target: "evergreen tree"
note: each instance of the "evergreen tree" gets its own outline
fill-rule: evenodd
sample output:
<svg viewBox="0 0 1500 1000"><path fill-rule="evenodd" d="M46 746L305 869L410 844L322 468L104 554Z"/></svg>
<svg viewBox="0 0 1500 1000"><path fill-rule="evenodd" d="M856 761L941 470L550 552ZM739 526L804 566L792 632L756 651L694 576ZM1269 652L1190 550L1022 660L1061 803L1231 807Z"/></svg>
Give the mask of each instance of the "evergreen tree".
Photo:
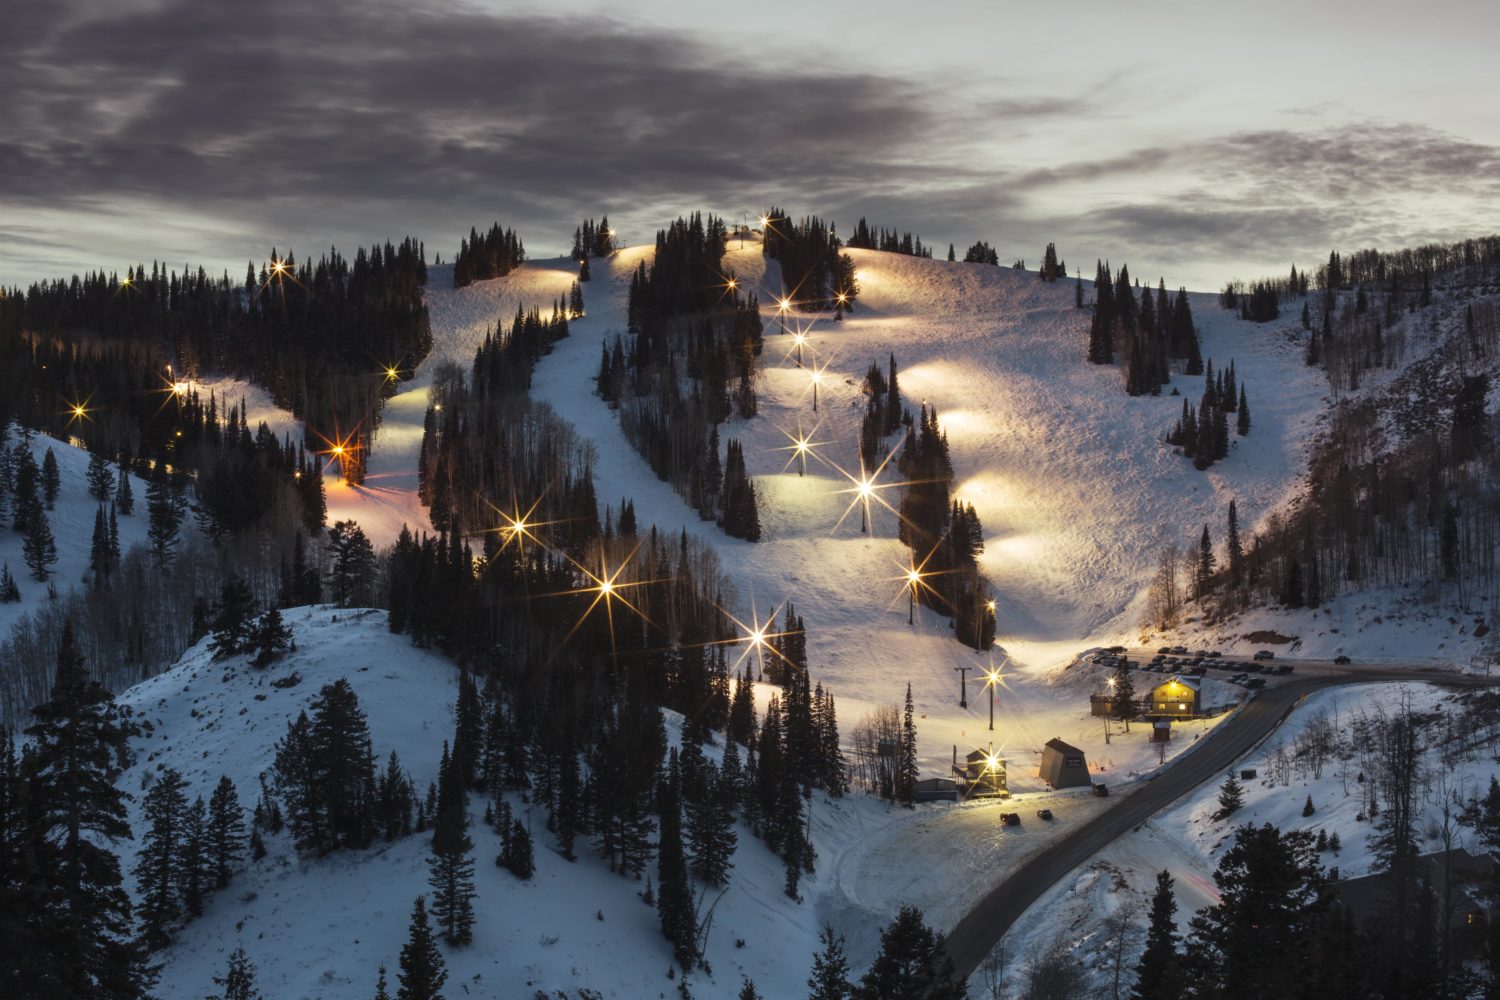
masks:
<svg viewBox="0 0 1500 1000"><path fill-rule="evenodd" d="M378 970L377 987L374 1000L390 1000L387 984L387 973L385 965L381 964Z"/></svg>
<svg viewBox="0 0 1500 1000"><path fill-rule="evenodd" d="M1181 1000L1185 996L1186 978L1182 969L1179 937L1176 924L1177 907L1172 876L1165 870L1157 875L1156 890L1151 903L1145 946L1136 967L1137 981L1131 993L1132 1000Z"/></svg>
<svg viewBox="0 0 1500 1000"><path fill-rule="evenodd" d="M91 451L87 468L86 479L90 495L102 503L108 501L115 486L114 475L106 459L101 453Z"/></svg>
<svg viewBox="0 0 1500 1000"><path fill-rule="evenodd" d="M1220 819L1228 818L1243 806L1243 788L1232 772L1225 777L1218 799L1220 808L1216 816Z"/></svg>
<svg viewBox="0 0 1500 1000"><path fill-rule="evenodd" d="M442 1000L441 990L447 978L446 967L431 930L423 897L417 896L411 918L408 942L403 946L400 955L396 1000Z"/></svg>
<svg viewBox="0 0 1500 1000"><path fill-rule="evenodd" d="M509 825L508 832L503 841L501 854L497 859L497 864L509 871L519 879L527 880L534 874L535 868L533 842L529 831L520 819L516 819Z"/></svg>
<svg viewBox="0 0 1500 1000"><path fill-rule="evenodd" d="M857 1000L965 1000L967 993L963 981L956 977L946 949L944 937L926 926L921 911L912 906L904 906L881 934L881 950L852 996Z"/></svg>
<svg viewBox="0 0 1500 1000"><path fill-rule="evenodd" d="M474 919L473 900L476 895L473 878L472 842L467 833L467 811L460 790L455 801L439 811L434 828L429 880L433 893L432 915L445 940L452 946L461 946L471 942Z"/></svg>
<svg viewBox="0 0 1500 1000"><path fill-rule="evenodd" d="M60 475L56 457L53 449L49 447L45 454L41 471L41 485L46 509L51 511L54 507L60 491Z"/></svg>
<svg viewBox="0 0 1500 1000"><path fill-rule="evenodd" d="M1129 722L1135 718L1138 710L1136 694L1128 661L1122 661L1114 674L1113 705L1115 719L1125 722L1127 733Z"/></svg>
<svg viewBox="0 0 1500 1000"><path fill-rule="evenodd" d="M119 468L114 499L115 505L120 515L127 516L132 515L134 507L134 495L128 466L122 462Z"/></svg>
<svg viewBox="0 0 1500 1000"><path fill-rule="evenodd" d="M8 563L0 565L0 603L15 603L20 601L21 595L19 588L10 570Z"/></svg>
<svg viewBox="0 0 1500 1000"><path fill-rule="evenodd" d="M374 573L376 565L373 548L367 536L355 522L346 520L335 523L328 531L331 562L327 581L330 585L333 602L340 608L364 606L370 603Z"/></svg>
<svg viewBox="0 0 1500 1000"><path fill-rule="evenodd" d="M719 887L726 885L733 866L732 859L737 843L737 836L734 830L733 791L727 788L718 768L708 763L702 791L686 800L686 837L692 860L692 873L710 886Z"/></svg>
<svg viewBox="0 0 1500 1000"><path fill-rule="evenodd" d="M56 563L58 556L55 541L45 512L38 508L29 515L25 537L23 543L23 557L33 576L38 582L45 582L49 577L51 567Z"/></svg>
<svg viewBox="0 0 1500 1000"><path fill-rule="evenodd" d="M168 943L170 928L181 914L179 903L179 867L184 845L187 804L184 781L176 770L166 767L143 798L143 819L148 824L134 870L140 902L139 916L143 937L150 948L157 949Z"/></svg>
<svg viewBox="0 0 1500 1000"><path fill-rule="evenodd" d="M1236 427L1237 435L1242 437L1248 435L1251 425L1250 414L1243 385L1241 385L1238 406L1238 414Z"/></svg>
<svg viewBox="0 0 1500 1000"><path fill-rule="evenodd" d="M225 775L220 778L209 803L209 851L215 888L224 888L228 883L238 862L242 860L245 852L245 832L244 811L240 804L234 783Z"/></svg>
<svg viewBox="0 0 1500 1000"><path fill-rule="evenodd" d="M831 925L825 923L820 933L821 951L815 955L812 971L808 981L810 992L808 1000L849 1000L853 989L849 981L849 965L845 951L844 936L835 934Z"/></svg>
<svg viewBox="0 0 1500 1000"><path fill-rule="evenodd" d="M263 613L253 629L250 645L256 654L252 662L255 667L266 667L290 647L292 640L291 631L286 625L279 610L273 607Z"/></svg>
<svg viewBox="0 0 1500 1000"><path fill-rule="evenodd" d="M223 977L214 976L213 982L222 989L221 993L210 997L209 1000L262 1000L262 995L255 986L255 968L248 958L242 946L238 946L230 955L227 969Z"/></svg>
<svg viewBox="0 0 1500 1000"><path fill-rule="evenodd" d="M177 882L184 909L191 918L202 916L204 899L212 881L213 876L209 845L209 818L204 801L200 795L184 813L182 848L178 861Z"/></svg>
<svg viewBox="0 0 1500 1000"><path fill-rule="evenodd" d="M672 946L675 958L685 973L697 962L696 922L693 897L684 856L680 804L681 783L677 758L673 753L668 766L668 776L660 793L660 836L658 844L657 906L663 933Z"/></svg>
<svg viewBox="0 0 1500 1000"><path fill-rule="evenodd" d="M254 597L247 583L239 576L232 573L224 580L211 627L213 635L210 645L215 660L221 660L249 650L252 646L253 625L252 618L255 612Z"/></svg>
<svg viewBox="0 0 1500 1000"><path fill-rule="evenodd" d="M898 768L896 779L896 794L898 802L909 807L914 807L918 776L916 731L914 721L914 708L911 686L909 682L906 690Z"/></svg>
<svg viewBox="0 0 1500 1000"><path fill-rule="evenodd" d="M178 507L174 502L170 483L163 465L158 463L147 485L148 536L159 567L164 568L176 543L181 517Z"/></svg>
<svg viewBox="0 0 1500 1000"><path fill-rule="evenodd" d="M1244 581L1244 554L1240 539L1236 499L1232 498L1228 507L1226 543L1227 547L1227 563L1230 582L1232 586L1238 586Z"/></svg>
<svg viewBox="0 0 1500 1000"><path fill-rule="evenodd" d="M1200 538L1199 551L1194 574L1194 598L1202 603L1211 592L1216 564L1212 543L1207 524L1205 524Z"/></svg>
<svg viewBox="0 0 1500 1000"><path fill-rule="evenodd" d="M127 734L107 689L87 676L75 643L71 622L66 622L59 645L56 680L48 701L33 710L34 723L25 730L32 743L22 763L32 815L36 869L47 903L34 916L41 942L36 961L40 995L135 1000L147 995L152 979L130 929L130 900L122 886L118 860L106 845L130 837L123 793L114 783L127 750Z"/></svg>

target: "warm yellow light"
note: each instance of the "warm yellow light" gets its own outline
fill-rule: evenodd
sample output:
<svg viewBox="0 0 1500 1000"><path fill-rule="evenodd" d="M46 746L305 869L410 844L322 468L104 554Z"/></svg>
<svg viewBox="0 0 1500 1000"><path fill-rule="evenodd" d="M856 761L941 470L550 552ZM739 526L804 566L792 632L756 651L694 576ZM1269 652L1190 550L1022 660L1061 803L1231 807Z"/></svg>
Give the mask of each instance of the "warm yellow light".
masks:
<svg viewBox="0 0 1500 1000"><path fill-rule="evenodd" d="M397 379L399 372L394 368L387 368L386 373L388 380L393 380Z"/></svg>
<svg viewBox="0 0 1500 1000"><path fill-rule="evenodd" d="M863 479L858 483L857 492L861 498L866 499L873 495L874 490L874 486L871 480L867 479Z"/></svg>
<svg viewBox="0 0 1500 1000"><path fill-rule="evenodd" d="M280 274L286 270L286 266L283 261L277 260L272 263L272 269L273 273Z"/></svg>
<svg viewBox="0 0 1500 1000"><path fill-rule="evenodd" d="M129 276L121 280L121 286L128 287L132 284L132 280Z"/></svg>
<svg viewBox="0 0 1500 1000"><path fill-rule="evenodd" d="M823 380L823 375L821 371L812 371L809 376L814 384L821 384Z"/></svg>
<svg viewBox="0 0 1500 1000"><path fill-rule="evenodd" d="M1003 675L998 671L991 670L985 674L985 680L988 685L997 685L1002 679ZM1110 683L1114 683L1112 679Z"/></svg>
<svg viewBox="0 0 1500 1000"><path fill-rule="evenodd" d="M83 418L86 414L86 409L80 405L75 405L73 408L73 414L75 418Z"/></svg>
<svg viewBox="0 0 1500 1000"><path fill-rule="evenodd" d="M599 592L606 596L610 595L614 592L615 586L611 580L606 579L600 581L598 588Z"/></svg>
<svg viewBox="0 0 1500 1000"><path fill-rule="evenodd" d="M434 404L434 412L441 412L443 408L441 404Z"/></svg>
<svg viewBox="0 0 1500 1000"><path fill-rule="evenodd" d="M770 221L768 216L763 215L759 217L759 223L762 228L766 227Z"/></svg>
<svg viewBox="0 0 1500 1000"><path fill-rule="evenodd" d="M332 447L331 452L335 457L341 457L345 454L345 449L343 445L336 444Z"/></svg>
<svg viewBox="0 0 1500 1000"><path fill-rule="evenodd" d="M997 602L992 599L987 602L987 610L992 613L996 612L997 606Z"/></svg>
<svg viewBox="0 0 1500 1000"><path fill-rule="evenodd" d="M837 300L840 304L847 302L848 295L844 293L839 293L837 296Z"/></svg>
<svg viewBox="0 0 1500 1000"><path fill-rule="evenodd" d="M182 395L187 391L187 383L183 382L174 382L171 390L173 394Z"/></svg>
<svg viewBox="0 0 1500 1000"><path fill-rule="evenodd" d="M726 285L729 289L733 290L737 288L738 284L736 279L730 278L726 283Z"/></svg>
<svg viewBox="0 0 1500 1000"><path fill-rule="evenodd" d="M778 310L781 312L785 312L789 310L792 304L791 299L783 297L778 301Z"/></svg>
<svg viewBox="0 0 1500 1000"><path fill-rule="evenodd" d="M1000 762L999 758L993 755L989 755L985 759L987 769L992 772L998 770Z"/></svg>
<svg viewBox="0 0 1500 1000"><path fill-rule="evenodd" d="M921 576L920 572L915 569L910 569L907 574L908 583L914 586L920 582Z"/></svg>
<svg viewBox="0 0 1500 1000"><path fill-rule="evenodd" d="M799 347L803 346L807 340L805 334L799 332L799 333L794 334L794 344Z"/></svg>

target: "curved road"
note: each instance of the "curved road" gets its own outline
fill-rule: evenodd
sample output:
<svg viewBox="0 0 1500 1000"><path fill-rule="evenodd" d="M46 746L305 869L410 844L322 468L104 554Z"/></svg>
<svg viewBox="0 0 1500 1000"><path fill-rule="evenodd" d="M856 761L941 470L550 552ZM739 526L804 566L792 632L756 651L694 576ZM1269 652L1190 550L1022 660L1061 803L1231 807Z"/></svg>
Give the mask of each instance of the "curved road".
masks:
<svg viewBox="0 0 1500 1000"><path fill-rule="evenodd" d="M956 971L967 980L993 947L1032 904L1053 885L1121 835L1125 834L1199 785L1223 773L1270 734L1306 695L1321 689L1350 683L1420 681L1466 686L1484 686L1488 679L1434 669L1386 668L1367 666L1280 681L1262 690L1200 746L1183 755L1123 796L1117 805L1059 840L1025 867L996 886L971 909L948 934L947 947Z"/></svg>

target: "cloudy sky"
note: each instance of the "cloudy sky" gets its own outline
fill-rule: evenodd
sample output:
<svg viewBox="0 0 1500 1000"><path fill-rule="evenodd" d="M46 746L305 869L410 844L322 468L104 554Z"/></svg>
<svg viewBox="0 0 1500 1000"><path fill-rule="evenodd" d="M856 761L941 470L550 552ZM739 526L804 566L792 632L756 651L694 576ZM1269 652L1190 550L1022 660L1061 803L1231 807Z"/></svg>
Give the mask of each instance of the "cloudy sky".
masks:
<svg viewBox="0 0 1500 1000"><path fill-rule="evenodd" d="M911 229L935 245L990 240L1004 259L1036 260L1049 239L1071 263L1128 262L1135 274L1204 289L1323 258L1331 247L1386 246L1488 233L1500 228L1500 11L1491 0L1213 3L1167 2L1043 4L968 0L767 0L723 6L692 0L505 2L306 0L8 0L0 56L0 285L154 259L241 271L275 246L299 253L412 234L448 257L467 228L496 220L519 229L533 257L562 252L578 219L603 212L634 242L679 213L703 208L736 220L774 202L790 211Z"/></svg>

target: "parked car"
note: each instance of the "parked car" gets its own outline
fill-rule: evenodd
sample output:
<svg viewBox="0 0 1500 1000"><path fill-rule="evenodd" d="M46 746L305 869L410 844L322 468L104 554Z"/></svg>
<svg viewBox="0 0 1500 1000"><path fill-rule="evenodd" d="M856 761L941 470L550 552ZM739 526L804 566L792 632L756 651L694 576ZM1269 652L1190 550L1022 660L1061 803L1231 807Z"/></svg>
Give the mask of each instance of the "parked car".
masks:
<svg viewBox="0 0 1500 1000"><path fill-rule="evenodd" d="M1036 814L1040 819L1049 821L1053 819L1053 815L1051 810L1046 808L1042 808L1037 810Z"/></svg>
<svg viewBox="0 0 1500 1000"><path fill-rule="evenodd" d="M1281 676L1290 675L1293 671L1293 667L1289 664L1284 663L1277 666L1273 672L1277 675Z"/></svg>
<svg viewBox="0 0 1500 1000"><path fill-rule="evenodd" d="M1169 654L1172 652L1172 648L1169 646L1163 646L1158 649L1158 654Z"/></svg>
<svg viewBox="0 0 1500 1000"><path fill-rule="evenodd" d="M1213 658L1220 658L1223 654L1217 650L1212 650L1207 654Z"/></svg>
<svg viewBox="0 0 1500 1000"><path fill-rule="evenodd" d="M1273 651L1263 649L1256 651L1253 655L1253 659L1258 661L1274 659L1275 655Z"/></svg>
<svg viewBox="0 0 1500 1000"><path fill-rule="evenodd" d="M1200 665L1188 668L1185 672L1188 676L1200 677L1206 675L1206 667Z"/></svg>
<svg viewBox="0 0 1500 1000"><path fill-rule="evenodd" d="M1020 817L1018 813L1012 812L1002 812L1000 815L1000 823L1005 826L1020 826Z"/></svg>
<svg viewBox="0 0 1500 1000"><path fill-rule="evenodd" d="M1108 797L1109 793L1108 786L1103 783L1095 783L1092 787L1092 792L1095 797Z"/></svg>
<svg viewBox="0 0 1500 1000"><path fill-rule="evenodd" d="M1352 662L1350 657L1344 654L1340 654L1334 658L1334 663L1344 665L1349 664Z"/></svg>
<svg viewBox="0 0 1500 1000"><path fill-rule="evenodd" d="M1126 647L1121 645L1117 645L1113 646L1105 647L1106 652L1118 654L1122 654L1126 652Z"/></svg>
<svg viewBox="0 0 1500 1000"><path fill-rule="evenodd" d="M1259 689L1264 687L1266 682L1263 677L1253 677L1245 680L1244 685L1248 689Z"/></svg>
<svg viewBox="0 0 1500 1000"><path fill-rule="evenodd" d="M1186 655L1188 651L1185 646L1175 646L1170 649L1171 653L1178 655Z"/></svg>

